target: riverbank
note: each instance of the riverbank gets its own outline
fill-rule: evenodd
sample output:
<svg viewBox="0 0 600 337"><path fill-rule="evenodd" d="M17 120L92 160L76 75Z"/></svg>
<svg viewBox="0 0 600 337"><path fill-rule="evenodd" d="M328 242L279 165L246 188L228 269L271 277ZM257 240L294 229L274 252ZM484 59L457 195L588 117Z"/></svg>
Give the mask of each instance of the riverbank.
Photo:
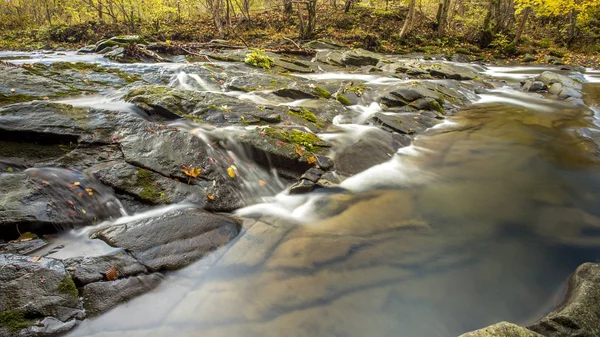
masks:
<svg viewBox="0 0 600 337"><path fill-rule="evenodd" d="M568 46L560 41L554 41L546 36L541 22L532 21L533 28L523 36L522 40L516 47L510 43L510 36L499 36L496 42L482 44L477 34L462 30L448 33L442 38L438 37L432 20L426 16L420 17L411 33L402 39L397 36L406 14L402 9L388 10L359 7L348 13L326 6L321 9L319 25L312 39L329 40L350 48L360 48L379 53L401 55L415 53L427 55L460 55L470 62L477 61L496 64L547 63L547 58L559 59L564 64L600 68L599 46L597 40L582 39ZM296 15L285 15L277 11L250 13L251 21L241 20L235 25L237 29L226 32L224 36L219 36L212 20L208 18L191 22L171 22L167 25L140 25L133 28L124 24L92 23L69 25L59 25L32 30L0 31L0 50L75 50L100 40L120 35L137 35L149 42L166 43L182 46L209 42L213 40L226 40L231 44L260 49L292 48L310 41L298 39L298 21Z"/></svg>

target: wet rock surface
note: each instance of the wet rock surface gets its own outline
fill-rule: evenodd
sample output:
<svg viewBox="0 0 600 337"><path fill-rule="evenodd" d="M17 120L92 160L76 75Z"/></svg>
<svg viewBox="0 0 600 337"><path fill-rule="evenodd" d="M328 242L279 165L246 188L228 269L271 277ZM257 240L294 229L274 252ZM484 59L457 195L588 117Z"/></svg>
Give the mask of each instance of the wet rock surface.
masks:
<svg viewBox="0 0 600 337"><path fill-rule="evenodd" d="M596 336L600 335L600 324L598 318L600 314L600 264L594 263L587 263L578 267L574 274L569 281L569 287L566 299L556 309L534 324L528 327L528 329L535 331L544 336L549 337L557 337Z"/></svg>
<svg viewBox="0 0 600 337"><path fill-rule="evenodd" d="M122 248L132 253L136 259L152 271L179 269L199 259L220 247L236 237L240 229L240 224L238 220L201 211L182 211L164 215L158 218L152 218L136 221L121 225L114 225L97 233L97 237L114 247ZM149 232L154 234L150 237L145 236Z"/></svg>
<svg viewBox="0 0 600 337"><path fill-rule="evenodd" d="M85 317L82 305L79 299L78 291L70 276L66 271L63 263L59 260L44 258L39 258L34 262L30 257L9 254L0 256L0 264L2 268L0 275L0 329L0 336L36 336L40 330L47 328L53 330L60 330L74 325L68 322ZM47 319L54 320L56 324L51 324Z"/></svg>

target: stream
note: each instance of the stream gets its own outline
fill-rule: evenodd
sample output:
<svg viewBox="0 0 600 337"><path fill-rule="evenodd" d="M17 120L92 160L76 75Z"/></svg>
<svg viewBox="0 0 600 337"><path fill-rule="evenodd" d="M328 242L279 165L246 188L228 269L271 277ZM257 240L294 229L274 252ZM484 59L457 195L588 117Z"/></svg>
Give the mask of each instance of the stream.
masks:
<svg viewBox="0 0 600 337"><path fill-rule="evenodd" d="M346 176L333 186L291 195L285 173L256 164L252 154L241 149L234 136L254 128L242 125L210 125L178 120L167 124L208 143L208 157L231 161L243 185L241 197L246 205L229 213L243 219L242 230L236 239L183 269L165 273L165 279L157 288L96 317L83 320L68 337L215 336L345 336L435 337L454 336L504 320L528 326L553 309L565 296L567 279L580 264L600 260L600 247L600 71L589 69L584 73L583 106L514 88L520 81L550 70L569 75L553 66L498 67L478 65L473 68L496 85L483 91L456 88L469 102L439 123L418 133L408 146L400 146L388 159ZM248 104L282 107L319 106L324 100L275 97L267 89L248 92L225 89L211 80L204 63L116 64L95 55L0 53L0 58L16 64L66 62L96 62L173 87L202 93L221 93ZM340 68L309 74L292 73L290 77L325 85L337 81L357 81L370 89L327 126L314 131L338 153L382 131L372 117L392 113L380 101L381 94L412 80L375 73L367 74ZM104 226L201 206L188 201L124 211L124 217L80 229L68 230L35 254L58 258L101 255L118 250L99 240L88 238L88 234ZM136 105L123 101L123 94L136 83L121 89L108 89L92 95L54 99L59 103L144 114ZM367 146L354 160L369 159L371 147ZM430 79L431 83L451 86L445 79ZM232 63L216 62L226 73ZM210 145L218 141L229 144L225 149Z"/></svg>

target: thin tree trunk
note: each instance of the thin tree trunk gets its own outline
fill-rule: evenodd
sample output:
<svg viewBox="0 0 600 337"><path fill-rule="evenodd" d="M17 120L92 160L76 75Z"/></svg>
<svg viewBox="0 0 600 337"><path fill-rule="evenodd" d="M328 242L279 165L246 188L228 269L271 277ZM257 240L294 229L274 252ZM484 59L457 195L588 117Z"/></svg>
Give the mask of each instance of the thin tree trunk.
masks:
<svg viewBox="0 0 600 337"><path fill-rule="evenodd" d="M438 37L443 37L445 33L445 30L447 23L448 14L450 5L450 0L443 0L443 1L440 5L438 24Z"/></svg>
<svg viewBox="0 0 600 337"><path fill-rule="evenodd" d="M531 7L527 7L522 11L521 15L521 19L517 28L514 40L513 39L513 44L516 46L521 38L523 32L527 21L532 9Z"/></svg>
<svg viewBox="0 0 600 337"><path fill-rule="evenodd" d="M410 0L409 7L409 11L404 23L401 31L399 37L401 39L407 34L409 33L412 28L412 25L414 17L415 8L416 0Z"/></svg>

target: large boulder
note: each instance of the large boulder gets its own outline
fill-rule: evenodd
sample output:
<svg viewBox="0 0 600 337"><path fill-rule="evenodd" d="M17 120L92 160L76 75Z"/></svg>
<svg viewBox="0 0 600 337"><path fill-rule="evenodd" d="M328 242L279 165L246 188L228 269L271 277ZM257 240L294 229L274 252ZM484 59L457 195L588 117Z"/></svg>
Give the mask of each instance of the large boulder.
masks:
<svg viewBox="0 0 600 337"><path fill-rule="evenodd" d="M360 66L377 65L382 58L381 54L378 54L359 48L347 51L343 53L341 59L341 63L345 65L356 66Z"/></svg>
<svg viewBox="0 0 600 337"><path fill-rule="evenodd" d="M85 107L77 107L73 105L49 102L33 102L12 105L0 108L0 137L11 140L40 142L58 144L66 144L78 142L93 143L111 143L113 134L117 125L117 118L119 123L131 119L141 119L137 116L128 113Z"/></svg>
<svg viewBox="0 0 600 337"><path fill-rule="evenodd" d="M505 322L501 322L481 329L466 333L458 337L545 337L528 329L527 329L511 323Z"/></svg>
<svg viewBox="0 0 600 337"><path fill-rule="evenodd" d="M117 271L115 278L118 279L148 273L147 268L141 264L126 252L119 251L112 254L86 257L79 257L69 258L64 261L67 270L70 274L76 285L81 286L96 282L106 281L108 280L106 276L107 272L113 268Z"/></svg>
<svg viewBox="0 0 600 337"><path fill-rule="evenodd" d="M528 328L541 334L547 337L589 337L600 336L600 264L594 263L585 263L577 268L577 269L570 279L567 297L561 305L543 318Z"/></svg>
<svg viewBox="0 0 600 337"><path fill-rule="evenodd" d="M567 76L548 71L545 71L535 79L545 84L548 89L550 93L555 95L561 99L569 99L567 98L579 99L583 96L581 92L582 88L582 84L580 82L573 79Z"/></svg>
<svg viewBox="0 0 600 337"><path fill-rule="evenodd" d="M54 232L59 229L90 225L109 218L120 216L120 203L107 188L99 184L91 178L79 172L59 169L33 169L24 173L6 173L0 174L0 219L1 237L8 238L16 238L19 232L29 231Z"/></svg>
<svg viewBox="0 0 600 337"><path fill-rule="evenodd" d="M240 231L241 225L239 220L230 217L194 210L186 210L167 213L163 215L111 226L96 233L97 237L114 247L122 248L132 253L135 258L149 269L153 271L179 269L205 256L235 238Z"/></svg>
<svg viewBox="0 0 600 337"><path fill-rule="evenodd" d="M446 79L461 80L473 80L479 76L479 72L471 66L463 64L435 61L425 62L417 60L403 60L392 63L381 65L381 69L385 72L400 73L413 77L430 77Z"/></svg>
<svg viewBox="0 0 600 337"><path fill-rule="evenodd" d="M76 319L81 319L85 317L77 288L70 277L61 261L48 258L33 258L9 254L0 256L0 265L2 269L0 276L0 337L19 336L39 336L49 332L63 332L73 327Z"/></svg>

